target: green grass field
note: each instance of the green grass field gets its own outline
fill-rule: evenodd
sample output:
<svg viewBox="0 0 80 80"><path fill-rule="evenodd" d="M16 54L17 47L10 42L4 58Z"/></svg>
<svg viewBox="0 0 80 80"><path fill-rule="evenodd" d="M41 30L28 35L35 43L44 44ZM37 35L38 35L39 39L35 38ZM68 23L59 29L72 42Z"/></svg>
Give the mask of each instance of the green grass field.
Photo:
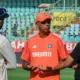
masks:
<svg viewBox="0 0 80 80"><path fill-rule="evenodd" d="M8 70L8 76L9 80L28 80L29 76L29 72L22 69L23 68L18 68L15 70ZM74 70L72 69L67 68L62 70L61 71L61 80L74 80Z"/></svg>

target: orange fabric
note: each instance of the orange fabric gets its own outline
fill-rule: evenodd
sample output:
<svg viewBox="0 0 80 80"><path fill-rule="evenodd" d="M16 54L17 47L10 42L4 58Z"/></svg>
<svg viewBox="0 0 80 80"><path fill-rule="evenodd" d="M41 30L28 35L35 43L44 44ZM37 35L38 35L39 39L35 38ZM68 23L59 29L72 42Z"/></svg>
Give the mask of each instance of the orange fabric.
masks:
<svg viewBox="0 0 80 80"><path fill-rule="evenodd" d="M47 19L52 19L51 15L50 14L50 13L42 11L43 12L38 13L37 17L36 18L36 22L42 22Z"/></svg>
<svg viewBox="0 0 80 80"><path fill-rule="evenodd" d="M40 38L38 33L37 35L36 35L28 40L27 43L25 43L24 51L23 52L21 58L26 61L28 61L32 64L30 65L37 66L43 66L45 67L50 66L54 67L60 63L60 59L64 60L67 56L68 53L67 52L64 46L64 44L61 39L57 36L51 33L50 34L48 37L44 38ZM31 70L30 80L58 80L60 79L59 74L59 72L53 72L55 73L51 72L46 72L43 74L42 75L34 72L32 71Z"/></svg>

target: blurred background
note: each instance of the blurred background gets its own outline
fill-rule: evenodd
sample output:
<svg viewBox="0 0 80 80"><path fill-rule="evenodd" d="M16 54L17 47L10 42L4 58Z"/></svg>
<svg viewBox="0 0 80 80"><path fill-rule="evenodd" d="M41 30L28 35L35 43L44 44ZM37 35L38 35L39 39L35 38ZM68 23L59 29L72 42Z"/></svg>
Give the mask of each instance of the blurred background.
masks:
<svg viewBox="0 0 80 80"><path fill-rule="evenodd" d="M15 71L9 71L9 80L18 80L19 77L21 80L28 80L29 72L22 70L21 66L22 60L21 62L20 56L21 56L24 45L25 40L26 40L33 35L34 35L39 31L36 29L35 22L35 18L38 12L39 13L41 11L45 11L43 10L50 12L51 16L52 14L51 31L57 34L65 41L67 50L68 50L70 54L70 52L73 48L76 43L80 41L80 0L0 0L0 7L2 7L6 8L10 16L8 17L10 18L5 19L4 24L4 26L2 30L3 35L5 35L11 42L11 44L16 54L17 58L17 66L21 68L17 68L17 70ZM73 80L74 76L74 70L70 69L64 70L62 70L61 75L61 80L67 80L69 77L69 80Z"/></svg>

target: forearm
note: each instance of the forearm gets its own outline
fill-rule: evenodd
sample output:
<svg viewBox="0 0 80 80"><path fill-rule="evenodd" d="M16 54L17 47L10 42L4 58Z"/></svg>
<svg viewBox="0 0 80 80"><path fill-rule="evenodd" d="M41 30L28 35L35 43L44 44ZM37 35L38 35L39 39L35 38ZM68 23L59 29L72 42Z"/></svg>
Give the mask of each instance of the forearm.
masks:
<svg viewBox="0 0 80 80"><path fill-rule="evenodd" d="M57 70L60 70L71 65L73 62L74 60L69 54L65 61L62 62L53 69Z"/></svg>
<svg viewBox="0 0 80 80"><path fill-rule="evenodd" d="M60 70L66 68L68 65L63 62L62 63L58 65L55 67L54 66L54 70Z"/></svg>

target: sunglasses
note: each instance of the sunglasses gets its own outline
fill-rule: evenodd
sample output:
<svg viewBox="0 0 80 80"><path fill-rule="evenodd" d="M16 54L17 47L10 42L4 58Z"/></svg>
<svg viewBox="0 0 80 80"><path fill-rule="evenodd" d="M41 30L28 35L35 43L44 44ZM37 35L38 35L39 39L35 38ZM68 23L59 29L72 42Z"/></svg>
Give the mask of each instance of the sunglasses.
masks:
<svg viewBox="0 0 80 80"><path fill-rule="evenodd" d="M40 23L42 24L46 24L46 23L50 24L52 22L50 20L46 20Z"/></svg>

